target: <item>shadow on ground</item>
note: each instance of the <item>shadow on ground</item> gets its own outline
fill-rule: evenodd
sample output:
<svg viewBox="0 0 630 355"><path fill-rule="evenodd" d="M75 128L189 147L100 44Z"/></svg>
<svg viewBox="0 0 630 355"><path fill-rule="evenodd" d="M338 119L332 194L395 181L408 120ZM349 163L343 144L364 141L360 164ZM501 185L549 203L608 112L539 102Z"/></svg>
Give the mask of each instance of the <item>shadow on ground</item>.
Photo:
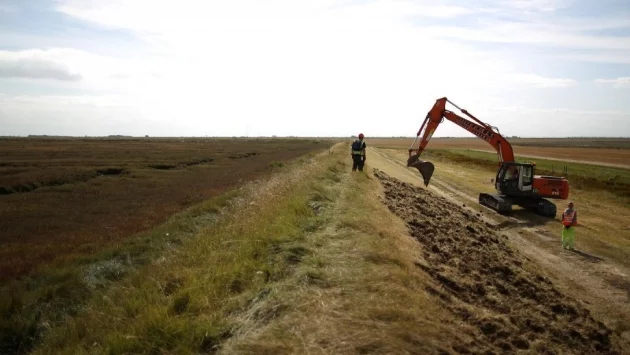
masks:
<svg viewBox="0 0 630 355"><path fill-rule="evenodd" d="M570 251L582 257L586 260L593 263L598 263L605 260L602 258L588 253L578 250L574 249Z"/></svg>

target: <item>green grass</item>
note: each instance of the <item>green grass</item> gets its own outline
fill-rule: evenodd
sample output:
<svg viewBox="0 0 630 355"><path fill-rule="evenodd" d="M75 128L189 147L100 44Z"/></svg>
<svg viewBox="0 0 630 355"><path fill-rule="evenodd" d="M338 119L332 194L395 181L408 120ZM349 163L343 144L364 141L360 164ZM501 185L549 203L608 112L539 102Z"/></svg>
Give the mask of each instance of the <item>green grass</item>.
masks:
<svg viewBox="0 0 630 355"><path fill-rule="evenodd" d="M34 326L48 329L34 354L107 354L140 353L172 354L225 353L433 353L462 336L460 322L427 294L426 285L433 285L422 270L413 264L423 257L416 242L408 236L405 224L382 204L381 186L371 173L350 173L347 150L339 148L332 153L306 157L284 166L268 180L247 185L235 195L207 206L197 206L197 225L184 240L162 246L159 253L148 254L143 264L118 277L116 263L96 269L112 279L108 285L86 295L79 308L64 314L70 317L50 324L33 322ZM65 292L85 287L70 280ZM183 219L181 228L189 228L194 219ZM154 230L157 238L172 230ZM84 270L73 263L68 271Z"/></svg>
<svg viewBox="0 0 630 355"><path fill-rule="evenodd" d="M284 166L284 164L283 162L273 161L269 163L268 166L273 169L274 168L280 168Z"/></svg>
<svg viewBox="0 0 630 355"><path fill-rule="evenodd" d="M301 159L294 164L286 164L280 173L264 182L253 184L227 203L227 211L221 219L198 230L196 234L123 277L92 295L82 308L73 313L65 321L53 324L34 354L103 354L148 353L189 354L224 352L229 353L290 353L321 352L343 353L377 349L396 353L438 348L458 331L449 329L453 321L438 305L433 305L424 289L425 275L414 264L416 257L415 242L407 236L403 222L393 216L380 201L379 184L369 173L350 173L346 151ZM425 345L417 345L420 338L428 339Z"/></svg>
<svg viewBox="0 0 630 355"><path fill-rule="evenodd" d="M601 190L610 192L630 203L630 169L626 169L568 162L522 157L517 155L516 160L520 162L536 162L536 175L545 175L564 176L569 180L571 188L586 190ZM489 171L496 172L498 159L496 154L463 149L428 149L423 155L427 160L436 159L446 160L469 167L482 167ZM566 165L568 174L564 174L563 170Z"/></svg>
<svg viewBox="0 0 630 355"><path fill-rule="evenodd" d="M239 190L231 190L218 197L202 203L174 216L160 226L131 240L120 247L108 249L92 255L58 260L53 264L39 270L31 277L4 285L0 291L0 354L22 353L29 350L42 338L49 328L61 324L66 317L75 315L86 307L86 303L92 297L126 276L136 268L146 264L170 251L213 223L218 217L220 211L228 206L231 201L239 195Z"/></svg>
<svg viewBox="0 0 630 355"><path fill-rule="evenodd" d="M268 285L289 275L294 265L310 254L311 250L303 245L304 235L319 227L318 203L333 197L325 195L330 184L339 183L336 174L340 162L333 161L323 165L306 160L284 172L272 188L267 185L253 186L219 223L205 225L202 229L194 231L195 237L181 242L179 246L170 249L165 258L153 256L152 261L140 267L90 299L82 309L72 313L73 317L51 329L36 353L114 353L147 352L184 354L209 352L235 333L234 316L244 312L263 300L269 301L271 290ZM285 306L277 306L252 315L257 321L267 321L283 311ZM305 175L319 177L306 179Z"/></svg>
<svg viewBox="0 0 630 355"><path fill-rule="evenodd" d="M225 342L220 353L292 354L315 353L431 353L454 337L458 330L451 327L453 320L438 304L433 303L426 291L426 277L416 265L418 251L416 242L408 237L405 225L381 203L380 184L367 168L365 173L351 173L345 150L336 153L345 163L327 172L326 178L316 177L319 182L312 185L310 205L318 214L316 226L307 227L309 233L299 240L301 258L291 275L270 285L273 301L266 301L246 313L237 335ZM255 312L275 310L283 310L270 321L247 322Z"/></svg>

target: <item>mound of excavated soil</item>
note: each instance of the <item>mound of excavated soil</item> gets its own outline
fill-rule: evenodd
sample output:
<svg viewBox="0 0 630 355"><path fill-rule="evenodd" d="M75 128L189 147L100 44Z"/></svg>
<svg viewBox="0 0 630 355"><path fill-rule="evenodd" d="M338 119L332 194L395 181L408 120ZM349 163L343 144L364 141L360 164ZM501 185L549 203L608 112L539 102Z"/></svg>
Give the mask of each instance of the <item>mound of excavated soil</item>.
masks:
<svg viewBox="0 0 630 355"><path fill-rule="evenodd" d="M435 287L427 286L427 290L452 313L463 321L461 337L448 344L454 353L511 353L519 351L552 354L616 354L620 353L613 341L612 332L603 323L596 321L584 307L575 300L560 293L549 279L538 273L528 259L509 247L504 237L497 234L492 226L481 221L477 216L450 202L424 189L404 183L376 170L374 175L379 178L385 190L384 202L392 212L404 219L412 235L421 245L425 259L416 263L437 283Z"/></svg>

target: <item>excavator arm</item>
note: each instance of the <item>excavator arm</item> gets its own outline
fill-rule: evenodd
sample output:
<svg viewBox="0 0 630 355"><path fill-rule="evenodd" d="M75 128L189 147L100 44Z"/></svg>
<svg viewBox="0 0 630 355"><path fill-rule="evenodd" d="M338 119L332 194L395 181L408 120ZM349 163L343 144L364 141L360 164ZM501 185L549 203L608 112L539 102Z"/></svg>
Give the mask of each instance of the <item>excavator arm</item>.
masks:
<svg viewBox="0 0 630 355"><path fill-rule="evenodd" d="M490 144L496 150L499 160L499 168L496 175L495 186L500 194L479 193L479 203L503 214L510 213L514 204L533 211L539 215L554 218L557 212L557 206L545 198L562 199L567 199L569 194L569 182L564 177L546 176L536 176L534 168L535 164L516 162L511 144L499 133L498 129L483 122L444 97L438 99L427 115L410 148L407 166L417 168L423 176L425 185L427 187L434 170L434 166L431 162L419 160L419 156L423 152L438 126L443 122L445 118ZM453 112L446 109L446 103L450 103L462 112L467 118L460 116ZM419 146L414 148L417 141Z"/></svg>
<svg viewBox="0 0 630 355"><path fill-rule="evenodd" d="M420 154L423 152L438 126L442 123L445 118L470 132L479 138L487 142L496 150L499 160L499 165L504 162L514 162L514 154L511 144L499 133L497 129L481 121L465 110L460 108L445 97L438 99L427 115L422 125L417 133L416 138L409 149L409 157L407 162L407 166L417 168L423 176L425 185L427 186L433 173L434 167L432 163L419 160ZM470 120L460 116L453 112L446 109L447 102L458 108L461 112L470 118ZM422 134L422 137L419 142L417 148L413 148Z"/></svg>

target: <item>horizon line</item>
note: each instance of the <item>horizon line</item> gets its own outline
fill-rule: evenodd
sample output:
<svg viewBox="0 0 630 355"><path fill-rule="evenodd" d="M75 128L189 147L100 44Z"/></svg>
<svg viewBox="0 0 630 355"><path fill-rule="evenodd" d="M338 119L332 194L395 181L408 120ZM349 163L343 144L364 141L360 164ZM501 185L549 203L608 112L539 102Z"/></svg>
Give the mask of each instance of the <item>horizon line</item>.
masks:
<svg viewBox="0 0 630 355"><path fill-rule="evenodd" d="M341 139L356 138L356 135L344 136L307 136L285 135L281 136L277 135L266 136L268 135L248 136L225 135L215 136L206 135L202 136L179 136L141 135L137 136L131 135L59 135L37 134L31 134L29 135L0 135L0 139L5 138L179 138L216 138L227 139L258 138L291 138L314 139ZM508 139L573 139L577 138L586 139L630 139L630 136L558 136L548 137L526 136L504 136ZM389 136L367 136L366 139L413 139L417 136L398 136L393 135ZM478 139L478 137L458 136L435 136L431 139Z"/></svg>

